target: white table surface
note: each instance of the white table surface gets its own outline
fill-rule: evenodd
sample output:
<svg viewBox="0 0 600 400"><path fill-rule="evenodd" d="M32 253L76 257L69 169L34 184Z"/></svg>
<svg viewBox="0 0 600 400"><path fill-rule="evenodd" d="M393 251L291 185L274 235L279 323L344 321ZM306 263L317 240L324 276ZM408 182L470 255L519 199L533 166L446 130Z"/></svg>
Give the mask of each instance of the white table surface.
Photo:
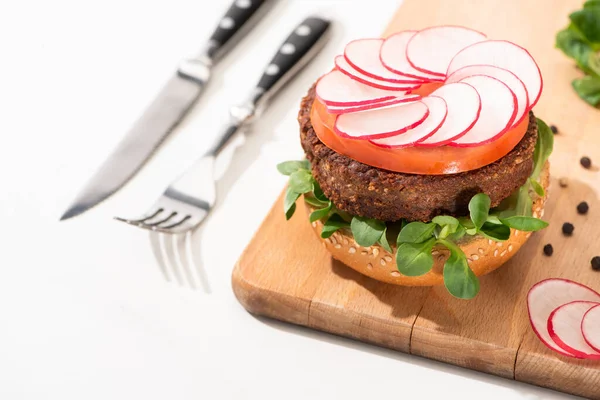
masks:
<svg viewBox="0 0 600 400"><path fill-rule="evenodd" d="M278 161L301 157L296 118L298 101L318 75L331 67L333 57L349 39L378 35L401 2L392 0L283 1L216 70L214 78L198 106L137 178L113 198L80 218L60 223L57 218L175 68L178 59L198 49L230 2L223 0L173 0L169 1L111 0L99 2L40 1L2 3L0 9L0 173L2 187L0 194L0 399L240 399L244 398L291 399L435 398L456 399L550 399L567 397L558 393L251 316L237 303L229 284L234 263L286 182L274 169ZM195 159L227 117L227 107L246 96L279 43L296 23L310 13L324 13L336 19L335 36L321 56L293 82L255 125L219 184L220 205L192 239L195 263L192 273L203 271L210 286L210 293L165 279L152 252L147 233L111 219L114 215L131 216L146 209L169 181Z"/></svg>

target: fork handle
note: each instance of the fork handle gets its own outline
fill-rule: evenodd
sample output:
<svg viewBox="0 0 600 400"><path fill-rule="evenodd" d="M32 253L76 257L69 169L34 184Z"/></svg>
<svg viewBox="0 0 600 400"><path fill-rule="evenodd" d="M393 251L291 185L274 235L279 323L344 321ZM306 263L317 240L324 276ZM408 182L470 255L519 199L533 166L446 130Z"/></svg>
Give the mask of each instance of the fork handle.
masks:
<svg viewBox="0 0 600 400"><path fill-rule="evenodd" d="M290 34L287 38L280 46L270 62L265 69L257 85L257 90L262 93L259 100L267 100L271 97L282 87L313 58L324 46L328 37L331 22L325 19L316 17L308 17L301 22Z"/></svg>

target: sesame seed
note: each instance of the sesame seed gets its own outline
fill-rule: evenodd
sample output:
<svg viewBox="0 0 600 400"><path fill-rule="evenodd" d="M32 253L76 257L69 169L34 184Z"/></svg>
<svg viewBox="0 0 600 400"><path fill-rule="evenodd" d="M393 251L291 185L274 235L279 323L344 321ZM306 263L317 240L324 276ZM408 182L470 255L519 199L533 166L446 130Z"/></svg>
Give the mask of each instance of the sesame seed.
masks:
<svg viewBox="0 0 600 400"><path fill-rule="evenodd" d="M587 169L591 168L592 163L590 158L586 156L585 156L580 159L580 163L583 167Z"/></svg>
<svg viewBox="0 0 600 400"><path fill-rule="evenodd" d="M582 215L587 214L588 210L589 210L589 206L587 202L583 201L577 205L577 212Z"/></svg>
<svg viewBox="0 0 600 400"><path fill-rule="evenodd" d="M543 253L547 256L552 256L553 252L553 246L550 244L546 244L543 248Z"/></svg>
<svg viewBox="0 0 600 400"><path fill-rule="evenodd" d="M571 236L573 233L574 229L574 225L568 222L565 222L562 227L562 231L565 236Z"/></svg>

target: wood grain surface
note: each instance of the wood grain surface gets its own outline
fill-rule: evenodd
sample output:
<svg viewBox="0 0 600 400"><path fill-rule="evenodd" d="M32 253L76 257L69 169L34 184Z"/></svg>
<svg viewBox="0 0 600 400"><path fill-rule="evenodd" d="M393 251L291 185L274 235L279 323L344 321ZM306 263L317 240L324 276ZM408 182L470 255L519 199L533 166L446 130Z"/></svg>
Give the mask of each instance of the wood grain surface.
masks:
<svg viewBox="0 0 600 400"><path fill-rule="evenodd" d="M556 125L560 132L555 138L555 150L551 158L552 181L545 216L550 223L548 228L533 235L527 244L505 266L481 279L481 291L475 300L465 301L452 298L443 287L425 288L399 287L371 280L333 260L312 232L304 207L299 207L291 221L285 221L281 196L277 201L236 265L232 278L234 292L244 307L250 312L480 371L595 399L600 399L600 362L581 361L561 356L547 349L532 332L527 315L526 293L533 284L547 277L563 277L584 283L600 291L600 273L590 270L590 258L600 254L599 200L600 173L596 167L585 171L578 161L584 154L600 165L600 112L577 98L569 83L580 74L573 63L554 47L554 34L568 23L568 13L581 7L581 0L562 0L549 3L545 0L405 0L385 32L386 35L401 30L443 24L460 24L485 32L489 37L510 40L527 48L539 63L544 79L544 93L534 112L548 123ZM561 234L561 225L568 221L575 225L574 236L567 238ZM583 199L591 205L587 216L577 215L576 206ZM546 242L554 245L554 256L545 258L541 249ZM559 177L567 177L570 185L563 189L556 183Z"/></svg>

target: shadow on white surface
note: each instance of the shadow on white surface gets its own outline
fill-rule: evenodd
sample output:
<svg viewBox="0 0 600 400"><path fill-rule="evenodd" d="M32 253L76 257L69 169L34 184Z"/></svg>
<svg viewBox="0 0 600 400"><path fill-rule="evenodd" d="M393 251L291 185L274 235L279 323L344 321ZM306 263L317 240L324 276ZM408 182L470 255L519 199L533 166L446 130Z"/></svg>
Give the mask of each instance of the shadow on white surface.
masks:
<svg viewBox="0 0 600 400"><path fill-rule="evenodd" d="M520 393L525 398L545 400L560 399L583 399L583 398L513 380L506 379L496 376L413 355L407 354L362 342L311 329L306 327L291 324L250 314L257 320L270 327L284 332L298 335L321 341L331 345L340 346L353 350L369 353L375 356L388 358L410 364L418 368L433 369L443 373L455 375L465 379L480 381L487 384L500 386Z"/></svg>

